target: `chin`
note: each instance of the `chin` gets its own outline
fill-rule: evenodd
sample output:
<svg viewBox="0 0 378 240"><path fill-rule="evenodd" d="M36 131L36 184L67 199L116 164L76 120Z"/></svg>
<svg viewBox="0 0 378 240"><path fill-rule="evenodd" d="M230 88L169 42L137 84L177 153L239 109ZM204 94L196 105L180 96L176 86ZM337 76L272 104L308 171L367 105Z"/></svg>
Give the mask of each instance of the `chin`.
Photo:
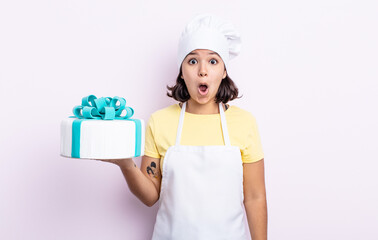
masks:
<svg viewBox="0 0 378 240"><path fill-rule="evenodd" d="M198 104L204 105L209 103L212 102L216 102L212 99L210 99L206 97L207 98L203 98L195 100Z"/></svg>

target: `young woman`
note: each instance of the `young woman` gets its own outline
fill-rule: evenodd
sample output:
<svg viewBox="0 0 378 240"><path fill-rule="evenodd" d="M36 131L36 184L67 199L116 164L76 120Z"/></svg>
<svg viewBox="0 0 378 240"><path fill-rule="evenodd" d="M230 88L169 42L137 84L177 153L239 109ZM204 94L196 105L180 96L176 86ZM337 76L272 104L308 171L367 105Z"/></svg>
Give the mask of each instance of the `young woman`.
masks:
<svg viewBox="0 0 378 240"><path fill-rule="evenodd" d="M152 206L160 199L152 240L214 239L241 240L250 239L245 228L245 210L252 240L267 239L267 211L264 175L264 162L262 148L255 118L247 111L235 106L230 106L226 103L238 97L238 89L227 73L227 66L229 59L238 55L240 48L240 37L232 25L213 15L202 14L195 17L186 27L180 38L178 57L179 74L174 87L168 87L167 95L181 102L154 112L147 123L145 151L140 170L134 163L132 159L110 160L121 168L131 192L148 206Z"/></svg>

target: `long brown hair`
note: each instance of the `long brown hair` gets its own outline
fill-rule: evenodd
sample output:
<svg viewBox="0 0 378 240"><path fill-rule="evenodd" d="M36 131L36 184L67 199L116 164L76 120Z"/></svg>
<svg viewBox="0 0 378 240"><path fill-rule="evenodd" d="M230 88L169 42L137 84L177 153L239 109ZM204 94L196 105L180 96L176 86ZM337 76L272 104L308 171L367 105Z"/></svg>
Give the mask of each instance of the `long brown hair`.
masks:
<svg viewBox="0 0 378 240"><path fill-rule="evenodd" d="M221 102L226 103L233 100L237 98L241 98L242 96L238 97L238 93L239 93L238 89L232 79L227 74L225 78L223 78L215 98L215 102L217 103ZM180 67L180 72L177 77L175 86L171 86L171 87L167 85L167 90L168 88L167 95L169 97L171 97L180 102L184 102L190 99L190 96L183 78L181 78L182 74L182 70Z"/></svg>

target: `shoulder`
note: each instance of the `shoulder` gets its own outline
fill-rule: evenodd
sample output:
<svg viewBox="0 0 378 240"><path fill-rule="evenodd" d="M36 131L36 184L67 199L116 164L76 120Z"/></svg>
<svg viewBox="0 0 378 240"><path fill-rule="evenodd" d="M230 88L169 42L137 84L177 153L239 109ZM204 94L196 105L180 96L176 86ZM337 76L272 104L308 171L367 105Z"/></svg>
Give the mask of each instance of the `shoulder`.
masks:
<svg viewBox="0 0 378 240"><path fill-rule="evenodd" d="M163 127L163 126L171 124L173 121L177 121L177 120L179 117L180 112L180 108L178 104L173 104L171 105L161 109L157 110L151 114L148 125L159 125L159 127Z"/></svg>
<svg viewBox="0 0 378 240"><path fill-rule="evenodd" d="M155 119L153 120L165 119L170 117L175 116L180 112L180 107L177 105L179 104L173 104L171 105L161 109L157 110L151 114L151 117Z"/></svg>
<svg viewBox="0 0 378 240"><path fill-rule="evenodd" d="M254 115L249 111L240 107L234 105L230 105L229 112L227 116L228 117L232 119L236 119L242 122L242 123L255 122L256 120Z"/></svg>

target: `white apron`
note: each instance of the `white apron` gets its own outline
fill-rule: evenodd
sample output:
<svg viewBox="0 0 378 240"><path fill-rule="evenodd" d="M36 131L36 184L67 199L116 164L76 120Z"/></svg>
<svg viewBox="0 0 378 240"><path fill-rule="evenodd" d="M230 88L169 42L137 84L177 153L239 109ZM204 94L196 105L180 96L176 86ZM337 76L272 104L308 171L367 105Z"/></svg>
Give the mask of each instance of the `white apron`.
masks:
<svg viewBox="0 0 378 240"><path fill-rule="evenodd" d="M188 145L179 145L183 126L186 106L186 101L181 110L175 145L168 148L163 163L162 172L163 170L160 197L160 201L153 233L152 240L243 240L250 239L246 230L243 200L243 169L240 149L236 146L231 146L227 128L225 115L221 102L219 106L223 135L225 145L194 146Z"/></svg>

